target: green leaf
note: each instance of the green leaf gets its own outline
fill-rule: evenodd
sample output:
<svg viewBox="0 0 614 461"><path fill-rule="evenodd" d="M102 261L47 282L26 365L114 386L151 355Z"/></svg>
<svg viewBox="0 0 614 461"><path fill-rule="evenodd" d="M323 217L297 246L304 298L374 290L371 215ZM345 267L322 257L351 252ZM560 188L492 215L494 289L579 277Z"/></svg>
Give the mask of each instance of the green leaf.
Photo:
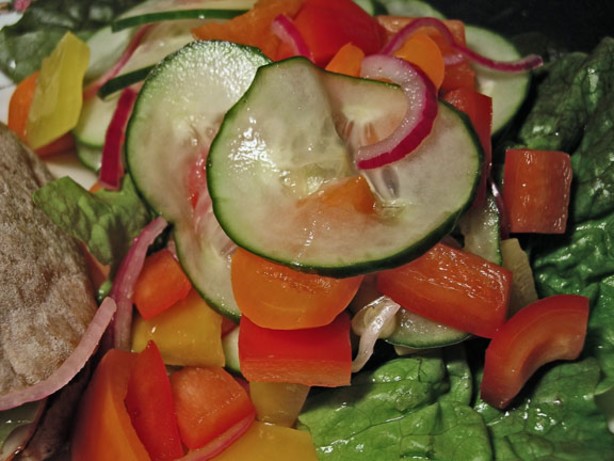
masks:
<svg viewBox="0 0 614 461"><path fill-rule="evenodd" d="M608 430L604 415L600 413L593 399L595 387L599 380L600 369L595 359L587 359L581 362L558 364L551 367L531 384L535 386L529 388L530 394L516 406L505 411L500 411L480 401L475 407L482 414L492 435L494 447L495 459L503 461L519 460L536 461L540 460L559 461L614 459L610 456L614 451L614 437Z"/></svg>
<svg viewBox="0 0 614 461"><path fill-rule="evenodd" d="M471 389L471 377L461 357L451 357L452 367L447 367L442 357L435 355L420 355L391 360L373 372L358 374L351 387L324 391L311 399L299 419L301 426L310 431L316 445L319 459L332 461L365 459L374 460L417 459L446 460L460 459L467 460L491 460L491 447L483 420L468 404L466 391Z"/></svg>
<svg viewBox="0 0 614 461"><path fill-rule="evenodd" d="M94 194L86 190L72 179L66 176L51 182L35 192L33 198L36 204L44 210L54 223L79 240L85 243L91 253L103 264L118 264L127 252L132 241L152 218L151 212L138 195L130 176L125 176L121 190L116 192L102 190Z"/></svg>

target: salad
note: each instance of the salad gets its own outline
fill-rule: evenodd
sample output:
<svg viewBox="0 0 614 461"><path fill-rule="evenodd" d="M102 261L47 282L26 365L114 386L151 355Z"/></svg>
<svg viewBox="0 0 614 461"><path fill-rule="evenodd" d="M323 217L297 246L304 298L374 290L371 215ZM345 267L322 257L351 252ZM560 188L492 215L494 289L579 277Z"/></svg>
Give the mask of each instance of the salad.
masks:
<svg viewBox="0 0 614 461"><path fill-rule="evenodd" d="M522 52L502 34L445 15L421 1L279 0L167 0L91 2L64 26L43 30L60 19L51 0L26 6L22 22L2 30L0 63L17 85L9 108L9 127L46 160L69 150L97 182L61 177L38 190L32 198L53 221L84 244L105 322L96 339L98 349L87 361L93 373L73 417L70 439L58 459L234 459L384 460L399 459L613 459L612 408L614 368L612 305L612 99L614 39L605 37L587 51L562 52L540 46L540 55ZM40 393L31 391L0 396L4 427Z"/></svg>

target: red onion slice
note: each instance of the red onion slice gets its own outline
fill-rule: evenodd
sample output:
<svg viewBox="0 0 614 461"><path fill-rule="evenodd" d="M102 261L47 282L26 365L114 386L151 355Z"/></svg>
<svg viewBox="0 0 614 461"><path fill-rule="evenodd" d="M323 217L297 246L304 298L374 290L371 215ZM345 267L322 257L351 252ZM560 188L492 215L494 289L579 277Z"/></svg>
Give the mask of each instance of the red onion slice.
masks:
<svg viewBox="0 0 614 461"><path fill-rule="evenodd" d="M241 420L215 439L203 447L189 451L186 455L177 461L206 461L218 455L244 434L251 426L256 416L252 414Z"/></svg>
<svg viewBox="0 0 614 461"><path fill-rule="evenodd" d="M161 217L157 217L147 225L135 239L127 254L122 261L115 278L110 295L117 304L117 311L113 326L113 341L114 347L125 350L129 350L132 319L133 304L132 300L136 281L143 267L148 248L167 226L167 222Z"/></svg>
<svg viewBox="0 0 614 461"><path fill-rule="evenodd" d="M144 36L151 26L147 25L142 27L135 33L130 42L116 63L101 76L92 82L84 89L83 98L87 99L91 97L95 97L97 93L104 84L113 78L118 75L140 44Z"/></svg>
<svg viewBox="0 0 614 461"><path fill-rule="evenodd" d="M107 297L101 304L83 335L79 343L67 359L46 379L30 386L0 396L0 411L11 409L23 404L45 398L59 390L69 383L85 365L96 349L116 310L117 306L113 299Z"/></svg>
<svg viewBox="0 0 614 461"><path fill-rule="evenodd" d="M125 129L137 96L137 92L133 89L129 87L122 91L117 106L105 135L105 141L102 153L101 166L99 177L101 184L108 189L117 190L120 188L121 180L123 173L122 150L125 138Z"/></svg>
<svg viewBox="0 0 614 461"><path fill-rule="evenodd" d="M360 169L369 169L381 167L401 159L416 149L431 131L438 111L437 90L426 74L422 70L406 61L388 55L372 55L365 58L362 63L361 76L367 78L392 81L400 86L408 102L408 109L400 125L386 138L375 143L359 147L356 152L355 157L356 166Z"/></svg>
<svg viewBox="0 0 614 461"><path fill-rule="evenodd" d="M353 318L352 325L353 329L360 335L358 351L352 363L352 372L357 372L361 370L372 355L376 341L381 337L385 336L384 332L393 320L401 306L386 296L381 296L361 309L361 311L366 311L362 315L358 314ZM355 320L361 324L355 326ZM370 314L364 314L368 310ZM366 326L363 322L367 322Z"/></svg>
<svg viewBox="0 0 614 461"><path fill-rule="evenodd" d="M309 59L313 62L313 56L309 48L300 32L296 27L293 21L287 16L283 14L279 14L272 23L272 32L284 43L290 46L295 55L299 56L303 56Z"/></svg>
<svg viewBox="0 0 614 461"><path fill-rule="evenodd" d="M388 43L382 48L381 53L391 55L406 41L408 37L418 29L424 27L435 27L446 41L458 54L446 58L446 64L453 64L460 61L459 54L478 64L493 70L512 73L517 72L524 72L538 67L543 64L543 59L537 55L529 55L517 61L499 61L488 58L455 41L454 37L445 24L439 19L431 17L421 17L413 20L394 35Z"/></svg>

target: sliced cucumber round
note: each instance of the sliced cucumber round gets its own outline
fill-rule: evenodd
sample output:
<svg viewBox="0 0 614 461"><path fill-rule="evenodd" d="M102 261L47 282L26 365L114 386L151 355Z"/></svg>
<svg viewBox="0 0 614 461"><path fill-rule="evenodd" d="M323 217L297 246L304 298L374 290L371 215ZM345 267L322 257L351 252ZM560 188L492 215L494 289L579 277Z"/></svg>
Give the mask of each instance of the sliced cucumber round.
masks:
<svg viewBox="0 0 614 461"><path fill-rule="evenodd" d="M87 44L90 50L90 59L88 68L84 77L84 82L90 82L101 76L110 68L114 65L128 46L134 34L134 30L125 30L117 33L113 33L110 26L108 26L98 30L88 39Z"/></svg>
<svg viewBox="0 0 614 461"><path fill-rule="evenodd" d="M117 106L118 98L111 98L107 100L103 100L95 96L84 100L82 110L77 125L72 131L78 143L89 147L100 148L105 144L106 132Z"/></svg>
<svg viewBox="0 0 614 461"><path fill-rule="evenodd" d="M255 0L149 0L138 5L119 16L112 24L113 31L117 31L126 28L154 22L185 19L229 19L247 11L254 5Z"/></svg>
<svg viewBox="0 0 614 461"><path fill-rule="evenodd" d="M402 119L406 109L406 99L400 89L393 85L325 72L302 57L262 66L249 90L227 114L209 152L207 172L209 190L217 218L227 235L239 245L259 255L295 268L335 276L348 276L395 266L419 255L452 230L459 216L472 200L480 174L482 151L474 131L466 118L447 105L441 104L432 132L414 152L392 165L370 171L369 179L382 198L374 213L334 213L306 212L303 202L339 180L356 175L350 152L364 135L390 132ZM342 139L339 134L349 132L351 140Z"/></svg>
<svg viewBox="0 0 614 461"><path fill-rule="evenodd" d="M195 41L165 59L150 73L139 94L127 127L126 138L126 157L128 168L138 189L149 204L174 225L174 237L180 262L196 288L212 307L236 319L240 314L232 295L229 267L229 248L232 244L220 228L212 213L195 213L190 198L192 193L189 178L200 159L205 158L211 142L226 112L241 96L251 83L258 67L270 62L258 49L220 41ZM202 201L206 202L207 190L205 186L199 191Z"/></svg>
<svg viewBox="0 0 614 461"><path fill-rule="evenodd" d="M492 133L496 134L510 123L526 99L530 85L530 72L512 73L499 72L475 65L477 84L480 92L492 98L493 110ZM487 57L502 61L514 61L522 57L514 45L506 38L488 29L470 25L466 25L465 29L467 46L473 50Z"/></svg>
<svg viewBox="0 0 614 461"><path fill-rule="evenodd" d="M459 221L459 228L464 238L464 249L467 251L482 257L498 265L502 265L501 240L501 221L499 209L492 194L489 193L481 205L473 207L464 214Z"/></svg>

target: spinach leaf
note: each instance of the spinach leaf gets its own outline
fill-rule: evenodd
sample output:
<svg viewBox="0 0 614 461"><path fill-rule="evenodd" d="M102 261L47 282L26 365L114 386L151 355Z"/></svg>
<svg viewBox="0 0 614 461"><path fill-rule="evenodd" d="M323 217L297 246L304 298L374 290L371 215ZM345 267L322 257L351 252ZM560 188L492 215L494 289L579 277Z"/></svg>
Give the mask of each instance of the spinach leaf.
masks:
<svg viewBox="0 0 614 461"><path fill-rule="evenodd" d="M89 192L69 177L60 178L47 184L33 194L33 200L51 218L54 223L79 240L85 243L92 254L103 264L119 263L127 252L132 241L152 218L151 212L138 195L130 176L126 174L121 190L116 192L102 190L96 193Z"/></svg>
<svg viewBox="0 0 614 461"><path fill-rule="evenodd" d="M354 460L358 459L381 460L414 459L449 460L455 459L472 460L489 460L492 456L490 441L484 422L478 413L469 406L471 375L462 356L444 358L434 354L399 358L386 363L374 371L362 373L356 376L351 387L324 391L308 400L308 404L299 419L300 425L311 432L320 460Z"/></svg>
<svg viewBox="0 0 614 461"><path fill-rule="evenodd" d="M492 435L495 456L497 460L520 460L533 461L540 460L561 461L614 459L614 436L608 432L604 415L600 413L593 399L595 387L599 380L600 368L595 359L588 359L575 363L556 364L541 372L528 388L528 396L517 405L506 411L499 411L480 401L475 407L484 418Z"/></svg>
<svg viewBox="0 0 614 461"><path fill-rule="evenodd" d="M0 30L0 70L15 82L19 81L39 69L42 59L49 55L63 35L69 30L74 32L81 38L85 39L98 29L110 23L113 18L131 6L143 0L41 0L33 3L25 12L20 20L14 25L5 27Z"/></svg>

